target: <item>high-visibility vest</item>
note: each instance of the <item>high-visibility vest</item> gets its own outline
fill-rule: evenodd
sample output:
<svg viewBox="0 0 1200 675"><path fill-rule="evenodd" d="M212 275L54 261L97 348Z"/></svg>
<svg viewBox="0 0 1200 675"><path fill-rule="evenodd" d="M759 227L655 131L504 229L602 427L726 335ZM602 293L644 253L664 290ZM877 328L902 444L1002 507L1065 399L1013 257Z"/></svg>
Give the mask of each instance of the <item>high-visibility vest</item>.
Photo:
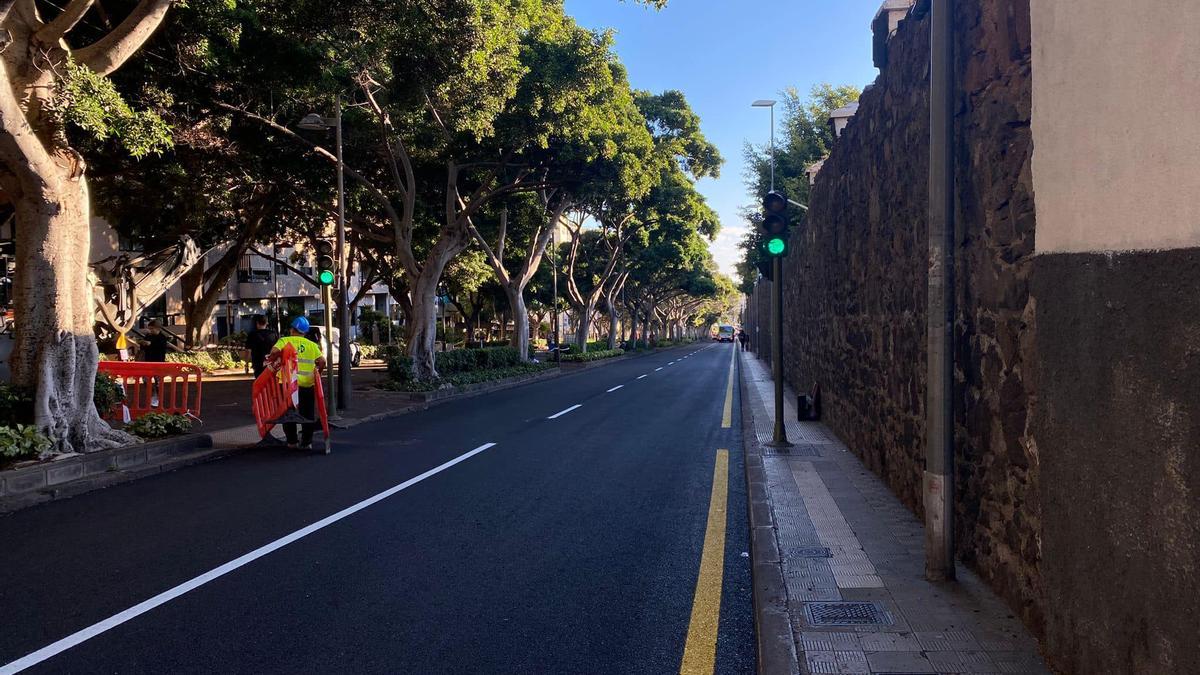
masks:
<svg viewBox="0 0 1200 675"><path fill-rule="evenodd" d="M316 360L322 356L320 345L302 336L290 336L279 339L273 347L282 350L286 345L291 344L297 353L297 381L299 386L309 388L314 386L315 378Z"/></svg>

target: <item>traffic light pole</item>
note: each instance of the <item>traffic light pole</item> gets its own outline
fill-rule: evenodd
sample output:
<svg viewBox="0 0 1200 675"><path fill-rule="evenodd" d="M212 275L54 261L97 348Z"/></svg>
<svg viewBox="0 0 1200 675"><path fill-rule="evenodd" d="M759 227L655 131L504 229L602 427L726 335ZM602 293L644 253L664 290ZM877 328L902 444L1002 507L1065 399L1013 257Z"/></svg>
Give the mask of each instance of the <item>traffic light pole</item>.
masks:
<svg viewBox="0 0 1200 675"><path fill-rule="evenodd" d="M338 398L335 382L332 359L333 349L333 336L332 287L327 284L322 286L322 300L325 306L324 319L325 352L330 358L326 359L327 390L329 399L327 409L330 413L330 419L335 419L337 415L337 406Z"/></svg>
<svg viewBox="0 0 1200 675"><path fill-rule="evenodd" d="M772 308L772 363L775 399L774 403L775 413L773 436L772 442L767 445L771 447L783 448L793 446L787 438L784 420L784 394L782 357L783 359L783 323L782 319L783 293L783 272L782 255L773 257Z"/></svg>
<svg viewBox="0 0 1200 675"><path fill-rule="evenodd" d="M342 410L348 407L351 398L352 378L352 357L350 348L349 281L349 263L345 255L345 202L341 96L336 101L335 123L336 145L338 206L337 217L336 257L338 274L337 282L340 289L338 308L340 331L339 336L338 387L335 410Z"/></svg>

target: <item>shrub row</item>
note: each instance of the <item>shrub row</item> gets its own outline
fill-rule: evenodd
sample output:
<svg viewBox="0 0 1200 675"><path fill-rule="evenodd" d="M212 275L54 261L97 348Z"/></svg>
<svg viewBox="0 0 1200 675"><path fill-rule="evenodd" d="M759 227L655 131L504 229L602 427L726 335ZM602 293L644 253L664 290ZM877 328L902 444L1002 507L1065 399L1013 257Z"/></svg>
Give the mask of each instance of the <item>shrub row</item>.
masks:
<svg viewBox="0 0 1200 675"><path fill-rule="evenodd" d="M240 355L237 350L225 348L217 348L184 352L172 352L167 354L167 362L184 363L198 366L206 373L237 368L240 360Z"/></svg>
<svg viewBox="0 0 1200 675"><path fill-rule="evenodd" d="M539 363L524 363L519 365L490 369L483 369L457 373L430 381L394 380L385 387L396 391L413 392L421 392L434 391L442 388L468 385L499 380L511 377L541 372L555 367L555 364Z"/></svg>
<svg viewBox="0 0 1200 675"><path fill-rule="evenodd" d="M490 347L479 349L462 349L445 352L435 353L435 368L442 377L479 370L491 370L521 365L519 351L515 348L507 346L503 347ZM396 354L387 359L389 375L394 379L403 382L411 379L412 359L406 355Z"/></svg>
<svg viewBox="0 0 1200 675"><path fill-rule="evenodd" d="M144 439L159 438L186 433L192 429L192 421L184 415L164 413L148 413L126 425L124 431Z"/></svg>
<svg viewBox="0 0 1200 675"><path fill-rule="evenodd" d="M622 349L614 349L610 350L604 349L605 350L591 351L584 353L568 354L562 355L561 360L564 362L587 362L594 361L621 356L626 352Z"/></svg>

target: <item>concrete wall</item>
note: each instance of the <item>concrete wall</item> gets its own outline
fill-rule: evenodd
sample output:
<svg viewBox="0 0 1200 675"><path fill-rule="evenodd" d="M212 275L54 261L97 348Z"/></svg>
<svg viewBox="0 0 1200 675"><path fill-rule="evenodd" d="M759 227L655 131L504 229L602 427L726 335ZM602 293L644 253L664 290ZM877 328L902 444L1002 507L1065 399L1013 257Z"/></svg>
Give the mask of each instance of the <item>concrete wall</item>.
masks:
<svg viewBox="0 0 1200 675"><path fill-rule="evenodd" d="M1032 0L1034 180L1037 196L1037 252L1032 279L1036 304L1037 402L1029 423L1041 459L1042 543L1041 572L1045 591L1047 648L1066 670L1093 673L1200 673L1200 634L1194 614L1200 610L1200 292L1200 170L1200 1L1172 0L1132 4L1115 0Z"/></svg>
<svg viewBox="0 0 1200 675"><path fill-rule="evenodd" d="M1133 3L1123 0L1032 0L1033 56L1033 126L1036 139L1033 171L1038 200L1038 252L1067 252L1177 248L1200 245L1200 126L1196 122L1200 109L1200 3L1195 0L1161 0Z"/></svg>

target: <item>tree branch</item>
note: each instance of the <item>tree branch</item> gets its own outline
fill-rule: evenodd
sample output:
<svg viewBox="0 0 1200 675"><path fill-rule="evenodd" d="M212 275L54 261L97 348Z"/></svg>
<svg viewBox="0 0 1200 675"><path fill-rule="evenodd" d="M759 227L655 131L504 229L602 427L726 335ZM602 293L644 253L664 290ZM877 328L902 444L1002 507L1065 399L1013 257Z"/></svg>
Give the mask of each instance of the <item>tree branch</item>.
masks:
<svg viewBox="0 0 1200 675"><path fill-rule="evenodd" d="M94 3L94 0L71 0L69 4L52 20L41 28L36 34L36 39L44 44L52 44L57 42L71 30L87 13Z"/></svg>
<svg viewBox="0 0 1200 675"><path fill-rule="evenodd" d="M161 24L168 10L175 0L141 0L128 16L113 30L95 43L74 51L76 61L85 65L100 75L108 75L114 72L139 50Z"/></svg>

